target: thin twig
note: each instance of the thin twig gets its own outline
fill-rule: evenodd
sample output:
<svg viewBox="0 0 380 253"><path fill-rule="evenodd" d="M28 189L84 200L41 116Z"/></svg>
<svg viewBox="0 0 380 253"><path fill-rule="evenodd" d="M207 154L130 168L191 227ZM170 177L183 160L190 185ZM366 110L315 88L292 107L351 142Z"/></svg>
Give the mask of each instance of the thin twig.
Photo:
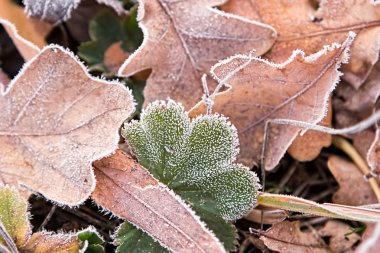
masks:
<svg viewBox="0 0 380 253"><path fill-rule="evenodd" d="M1 220L0 221L0 235L4 240L8 246L10 250L11 253L18 253L18 251L17 247L11 237L6 230L4 225L3 224Z"/></svg>
<svg viewBox="0 0 380 253"><path fill-rule="evenodd" d="M39 225L38 231L41 231L46 225L50 220L54 213L57 207L56 205L53 205L49 212L40 226Z"/></svg>

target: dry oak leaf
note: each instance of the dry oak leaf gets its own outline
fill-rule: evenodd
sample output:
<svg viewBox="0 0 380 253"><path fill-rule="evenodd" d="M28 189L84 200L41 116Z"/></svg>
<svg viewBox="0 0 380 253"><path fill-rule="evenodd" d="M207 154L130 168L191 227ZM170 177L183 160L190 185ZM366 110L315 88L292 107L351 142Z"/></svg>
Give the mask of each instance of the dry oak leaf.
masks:
<svg viewBox="0 0 380 253"><path fill-rule="evenodd" d="M10 80L7 74L0 68L0 86L2 86L6 87L10 81Z"/></svg>
<svg viewBox="0 0 380 253"><path fill-rule="evenodd" d="M337 41L342 41L345 37L348 31L355 31L358 35L352 46L350 63L344 69L344 79L357 88L363 83L370 72L373 65L378 61L380 32L380 6L374 4L374 0L347 0L343 1L331 0L324 0L320 1L318 10L315 9L315 2L307 0L298 1L278 0L261 1L259 0L230 0L223 9L230 12L250 18L255 19L273 26L278 31L278 39L269 53L266 57L273 61L281 61L287 58L288 52L299 48L303 50L308 54L315 52L324 45Z"/></svg>
<svg viewBox="0 0 380 253"><path fill-rule="evenodd" d="M65 21L70 18L72 13L78 6L83 0L62 0L58 1L50 0L23 0L25 7L25 12L30 16L34 17L54 23L56 22ZM114 11L120 15L126 12L125 11L121 2L117 0L96 0L99 4L103 4L111 7Z"/></svg>
<svg viewBox="0 0 380 253"><path fill-rule="evenodd" d="M118 216L126 219L150 235L162 245L173 252L225 252L224 248L214 234L208 230L195 213L177 196L168 188L164 185L159 183L147 170L140 165L128 154L117 149L116 154L93 163L95 173L97 180L97 184L92 196L95 201L102 206Z"/></svg>
<svg viewBox="0 0 380 253"><path fill-rule="evenodd" d="M73 54L58 46L51 45L43 49L40 54L27 63L19 74L11 81L6 90L1 89L0 102L0 182L7 184L21 184L32 190L40 193L49 199L66 205L76 205L82 202L88 197L95 187L95 180L91 165L94 160L102 158L115 150L119 139L118 130L121 124L134 111L134 104L131 92L120 83L107 81L91 77L83 66Z"/></svg>
<svg viewBox="0 0 380 253"><path fill-rule="evenodd" d="M327 165L333 175L340 185L339 190L334 193L332 201L336 204L350 205L355 206L372 204L377 203L377 198L373 191L368 182L363 176L360 170L356 165L341 158L337 156L331 156L328 160Z"/></svg>
<svg viewBox="0 0 380 253"><path fill-rule="evenodd" d="M366 157L369 165L371 169L375 174L380 175L380 128L378 127L376 131L374 140L371 145L369 149Z"/></svg>
<svg viewBox="0 0 380 253"><path fill-rule="evenodd" d="M160 0L139 0L138 21L144 33L144 41L138 50L128 58L119 71L119 75L129 76L146 69L153 69L144 92L146 104L158 100L163 100L169 97L183 104L187 110L201 99L203 92L201 81L201 77L204 73L208 73L211 66L221 59L237 53L246 53L252 49L256 49L256 55L261 55L271 48L276 36L276 31L271 27L261 23L223 12L212 7L222 5L227 0L194 0L182 1Z"/></svg>
<svg viewBox="0 0 380 253"><path fill-rule="evenodd" d="M39 48L43 48L46 44L45 38L47 34L51 31L52 27L51 25L40 21L29 18L24 12L23 8L14 3L12 0L0 0L0 19L4 19L14 24L18 31L21 36L35 45ZM22 51L17 43L18 39L14 33L13 28L4 27L20 51L25 60L30 60L24 57L24 53L28 53Z"/></svg>
<svg viewBox="0 0 380 253"><path fill-rule="evenodd" d="M249 166L259 163L261 157L266 121L273 119L285 119L296 120L316 124L323 118L326 113L328 99L331 92L339 80L340 74L337 70L341 64L347 61L349 47L355 35L351 33L342 45L335 43L329 46L325 46L322 50L312 55L306 56L301 50L295 50L286 62L279 64L272 63L260 58L243 55L236 55L220 62L211 69L215 78L220 81L231 73L236 72L228 81L230 88L226 91L219 93L215 98L214 110L229 117L232 123L237 127L239 135L241 152L239 157L239 161ZM266 147L265 160L263 165L268 170L273 169L302 129L298 127L286 125L271 124L268 130L269 136ZM200 114L206 112L203 104L191 113Z"/></svg>
<svg viewBox="0 0 380 253"><path fill-rule="evenodd" d="M318 240L318 237L311 232L302 232L300 228L300 222L298 221L291 222L287 221L282 222L274 225L266 232L261 234L260 238L269 249L276 252L285 253L331 253L328 249L326 245L324 245L322 241Z"/></svg>
<svg viewBox="0 0 380 253"><path fill-rule="evenodd" d="M288 153L295 159L299 161L309 161L313 160L317 158L322 148L331 146L332 139L331 135L326 133L310 130L303 135L296 138L288 149ZM329 127L331 127L332 115L332 107L330 101L327 114L321 121L318 125Z"/></svg>

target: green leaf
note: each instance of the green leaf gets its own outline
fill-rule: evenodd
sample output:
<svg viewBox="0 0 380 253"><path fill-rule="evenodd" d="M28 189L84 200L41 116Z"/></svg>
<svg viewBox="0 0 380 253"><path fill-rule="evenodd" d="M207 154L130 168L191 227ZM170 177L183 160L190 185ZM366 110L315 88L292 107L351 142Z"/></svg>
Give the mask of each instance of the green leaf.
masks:
<svg viewBox="0 0 380 253"><path fill-rule="evenodd" d="M82 248L81 252L88 253L105 253L104 248L101 244L105 243L104 242L103 238L99 235L95 229L91 227L77 233L77 236L80 241L82 241Z"/></svg>
<svg viewBox="0 0 380 253"><path fill-rule="evenodd" d="M113 44L120 41L122 42L122 48L127 51L133 51L141 44L143 36L137 24L136 17L137 13L136 8L132 8L129 16L125 17L122 21L115 13L109 11L105 11L95 16L95 18L89 22L89 34L92 41L85 42L80 45L78 49L78 55L90 65L90 68L107 72L109 72L104 64L104 54L109 47Z"/></svg>
<svg viewBox="0 0 380 253"><path fill-rule="evenodd" d="M229 123L225 117L218 115L208 115L196 118L192 122L182 107L173 101L153 103L142 113L140 122L134 121L125 125L123 132L126 141L137 157L141 165L148 169L158 180L164 183L187 202L225 245L226 249L233 249L236 235L232 226L222 219L231 220L240 218L255 206L257 199L257 194L259 186L257 176L246 167L240 164L232 164L238 153L238 141L236 129Z"/></svg>
<svg viewBox="0 0 380 253"><path fill-rule="evenodd" d="M116 233L114 243L118 246L116 252L117 253L131 252L138 253L165 253L169 251L162 247L159 243L155 241L147 234L133 225L125 221L119 228Z"/></svg>

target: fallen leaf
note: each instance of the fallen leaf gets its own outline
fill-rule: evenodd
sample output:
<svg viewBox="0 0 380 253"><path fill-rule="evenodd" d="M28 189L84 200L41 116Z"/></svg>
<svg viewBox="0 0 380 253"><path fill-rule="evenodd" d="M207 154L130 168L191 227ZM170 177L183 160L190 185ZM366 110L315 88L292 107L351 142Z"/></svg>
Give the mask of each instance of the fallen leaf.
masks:
<svg viewBox="0 0 380 253"><path fill-rule="evenodd" d="M153 69L144 92L146 104L155 100L171 98L181 103L188 109L201 99L203 92L201 81L201 77L204 73L208 73L211 66L221 59L240 52L245 53L253 49L257 50L255 55L262 55L273 45L276 35L275 31L269 26L260 23L222 12L212 7L222 4L225 0L208 1L204 0L180 1L156 0L147 1L139 0L138 21L144 33L144 41L138 50L128 58L119 71L119 75L129 76L146 69Z"/></svg>
<svg viewBox="0 0 380 253"><path fill-rule="evenodd" d="M0 186L0 220L3 225L8 235L20 252L40 253L59 252L63 253L74 252L78 252L80 247L79 242L75 234L62 234L64 233L55 234L47 232L40 232L32 234L32 230L28 219L29 215L27 211L27 204L25 200L20 197L15 189L10 187ZM4 238L0 237L0 245L6 246Z"/></svg>
<svg viewBox="0 0 380 253"><path fill-rule="evenodd" d="M97 180L97 185L92 197L97 203L111 211L118 216L126 219L140 228L152 236L167 248L174 252L224 252L224 248L216 237L204 225L189 207L167 187L159 183L140 165L129 155L119 150L111 156L98 161L94 162L95 173Z"/></svg>
<svg viewBox="0 0 380 253"><path fill-rule="evenodd" d="M0 68L0 87L3 86L1 87L6 87L10 81L10 80L7 74Z"/></svg>
<svg viewBox="0 0 380 253"><path fill-rule="evenodd" d="M22 7L17 5L11 0L2 0L0 3L0 18L8 21L14 24L20 35L22 37L34 44L38 47L42 48L46 45L45 38L47 34L51 31L52 27L51 25L40 21L29 18L24 12ZM8 30L8 28L6 28L9 33L12 37L12 30L10 33Z"/></svg>
<svg viewBox="0 0 380 253"><path fill-rule="evenodd" d="M25 11L29 16L33 17L53 23L64 21L70 19L72 11L77 8L82 0L63 0L59 1L41 0L24 0L23 2L25 6ZM121 15L125 13L125 11L121 2L117 0L96 0L98 3L106 5L112 8L117 14Z"/></svg>
<svg viewBox="0 0 380 253"><path fill-rule="evenodd" d="M318 233L321 237L328 238L328 243L329 247L332 252L343 252L347 253L349 252L353 252L353 247L361 238L357 233L353 233L351 227L347 224L339 221L333 220L329 220L322 229L318 229Z"/></svg>
<svg viewBox="0 0 380 253"><path fill-rule="evenodd" d="M278 223L274 225L266 232L262 233L260 238L269 249L277 252L284 253L325 253L330 252L327 246L318 239L318 237L311 232L302 232L300 229L300 222L296 221L292 222L284 221L285 222Z"/></svg>
<svg viewBox="0 0 380 253"><path fill-rule="evenodd" d="M359 168L354 164L343 159L337 156L331 156L328 160L327 165L333 175L338 182L340 187L334 194L332 199L333 203L356 206L377 203L377 199L370 185L363 175Z"/></svg>
<svg viewBox="0 0 380 253"><path fill-rule="evenodd" d="M0 101L0 179L4 184L24 185L33 190L40 193L49 199L66 205L76 205L84 201L88 197L95 187L95 180L91 166L91 162L113 152L116 148L119 140L118 130L123 121L131 114L134 109L133 99L130 92L122 84L94 78L87 73L85 67L69 52L58 46L50 46L43 49L37 57L27 63L24 68L11 82L6 90L1 92Z"/></svg>
<svg viewBox="0 0 380 253"><path fill-rule="evenodd" d="M345 38L348 31L354 31L359 35L352 46L350 59L350 63L344 68L344 79L357 88L365 81L373 66L377 62L379 53L380 15L380 6L369 0L354 0L342 1L324 0L320 1L318 9L316 11L313 1L305 0L301 1L273 0L268 1L252 0L231 0L222 8L228 11L246 17L255 19L273 26L278 32L278 38L270 52L266 57L273 61L282 61L286 59L290 51L300 48L308 54L315 52L324 45L337 41L341 41Z"/></svg>
<svg viewBox="0 0 380 253"><path fill-rule="evenodd" d="M249 166L260 163L266 122L272 119L285 119L296 120L316 124L323 118L326 112L327 102L331 92L339 80L340 74L337 70L341 64L347 61L347 55L349 47L353 39L352 33L341 46L335 43L329 46L325 46L322 50L312 55L307 56L300 50L294 51L287 61L280 64L271 63L260 58L241 55L234 56L220 62L212 68L212 72L219 82L234 73L228 80L229 89L216 95L213 110L229 117L231 121L237 127L241 143L239 161ZM271 170L276 166L301 129L295 126L271 124L268 130L269 137L267 142L264 165L266 170ZM206 112L204 105L192 111L192 116Z"/></svg>
<svg viewBox="0 0 380 253"><path fill-rule="evenodd" d="M5 29L12 40L17 49L24 59L26 61L28 61L40 53L40 49L35 45L29 41L19 35L14 25L6 20L2 19L0 19L0 23Z"/></svg>
<svg viewBox="0 0 380 253"><path fill-rule="evenodd" d="M105 51L104 58L104 63L109 70L114 73L117 73L118 70L124 62L127 57L131 54L127 52L125 52L122 48L122 44L121 42L117 42L113 44Z"/></svg>
<svg viewBox="0 0 380 253"><path fill-rule="evenodd" d="M296 138L288 149L288 153L295 159L299 161L309 161L313 160L317 158L322 148L331 146L332 139L331 135L326 133L310 130L303 135ZM329 104L329 108L325 117L321 121L318 125L329 127L331 127L332 115L332 107L330 102Z"/></svg>

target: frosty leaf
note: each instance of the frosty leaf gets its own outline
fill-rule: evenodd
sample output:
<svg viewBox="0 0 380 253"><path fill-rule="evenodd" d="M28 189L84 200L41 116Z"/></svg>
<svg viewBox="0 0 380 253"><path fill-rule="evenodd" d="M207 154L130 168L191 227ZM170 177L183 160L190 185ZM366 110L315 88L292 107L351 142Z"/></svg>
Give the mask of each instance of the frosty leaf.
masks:
<svg viewBox="0 0 380 253"><path fill-rule="evenodd" d="M0 95L0 169L1 181L6 184L24 185L54 201L70 205L77 205L86 199L95 187L95 180L91 166L91 162L110 153L116 148L119 139L118 130L122 122L130 115L134 108L132 97L129 90L119 83L97 79L89 76L84 67L72 54L56 46L48 46L40 54L25 65L23 69Z"/></svg>
<svg viewBox="0 0 380 253"><path fill-rule="evenodd" d="M80 45L78 55L88 63L92 68L96 67L102 69L106 69L104 63L104 59L106 51L112 45L117 42L122 42L122 49L126 51L131 51L135 50L142 40L142 34L137 25L136 17L137 13L136 9L132 9L129 15L122 20L111 12L103 12L96 16L94 19L90 21L89 28L89 33L91 40Z"/></svg>
<svg viewBox="0 0 380 253"><path fill-rule="evenodd" d="M141 121L126 124L124 130L124 137L136 155L140 163L150 171L157 179L166 184L190 204L213 231L218 232L215 226L223 224L221 217L230 220L240 218L255 206L258 188L257 177L245 167L239 164L231 164L236 159L238 142L236 130L224 117L216 115L210 115L199 117L191 122L181 106L172 101L166 102L157 102L150 104L141 115ZM229 238L227 242L231 242L235 238Z"/></svg>
<svg viewBox="0 0 380 253"><path fill-rule="evenodd" d="M69 234L54 234L46 232L43 232L31 234L31 228L28 220L29 216L27 212L27 205L25 200L20 197L15 189L8 187L0 186L0 220L4 226L7 233L13 241L20 253L21 252L39 253L60 252L79 252L79 243L75 235ZM7 247L3 238L0 237L0 245Z"/></svg>
<svg viewBox="0 0 380 253"><path fill-rule="evenodd" d="M82 243L81 252L86 253L103 253L105 252L103 247L101 244L105 243L103 239L94 228L90 227L86 229L77 233L78 241L79 239Z"/></svg>
<svg viewBox="0 0 380 253"><path fill-rule="evenodd" d="M373 1L369 0L350 0L342 1L324 0L319 2L319 9L315 10L315 3L313 1L305 0L300 1L274 0L265 1L257 0L230 0L224 8L227 11L250 18L255 19L273 26L277 31L279 35L277 40L270 52L266 57L272 61L277 62L286 60L290 51L297 49L302 49L308 54L314 53L324 45L334 42L344 40L348 31L353 31L359 35L352 46L351 53L350 62L344 69L344 79L350 82L353 86L357 88L365 81L373 66L377 62L379 53L380 15L380 6Z"/></svg>
<svg viewBox="0 0 380 253"><path fill-rule="evenodd" d="M220 59L239 52L243 53L255 49L257 55L261 55L269 49L273 43L276 35L274 30L270 27L260 23L222 12L212 7L222 4L225 0L210 1L206 0L173 1L165 0L153 0L149 1L139 0L138 21L144 33L144 41L138 50L128 58L119 71L120 75L129 76L146 69L152 69L144 95L148 103L158 99L165 99L169 97L181 102L187 107L192 106L199 101L203 93L200 79L203 74L208 72L210 67Z"/></svg>
<svg viewBox="0 0 380 253"><path fill-rule="evenodd" d="M126 219L137 226L160 242L160 244L175 252L225 252L218 239L209 231L189 207L177 196L165 186L159 183L139 164L128 154L119 150L113 155L93 163L97 180L97 185L92 197L96 202L118 216ZM124 230L117 235L123 238L120 244L121 249L127 246L139 247L141 243L130 242L134 237L130 238L128 231ZM148 247L152 247L162 248L157 242ZM129 251L138 251L138 248L129 248ZM143 238L148 238L144 232ZM151 239L145 243L151 244Z"/></svg>
<svg viewBox="0 0 380 253"><path fill-rule="evenodd" d="M232 71L240 70L229 79L230 89L216 96L213 110L230 117L231 121L236 125L241 142L241 153L239 160L250 166L260 162L266 122L272 119L291 119L315 124L323 118L326 112L327 102L331 92L339 80L340 74L337 70L341 64L347 61L347 54L354 35L350 33L350 35L342 45L335 43L329 46L325 46L322 50L313 55L305 56L304 52L297 50L292 53L288 60L280 64L275 64L259 58L242 55L237 55L222 61L213 67L212 71L218 80L224 80ZM266 158L263 165L268 170L273 170L301 129L295 126L271 124L268 129L269 137L266 147ZM204 112L206 108L199 108L191 113L199 114Z"/></svg>
<svg viewBox="0 0 380 253"><path fill-rule="evenodd" d="M30 16L34 17L54 23L56 22L65 21L70 18L73 10L77 8L81 1L82 0L62 0L58 1L44 0L24 0L23 2L25 5L25 10L28 14ZM98 3L107 5L114 9L119 15L123 14L125 12L121 2L117 0L97 0Z"/></svg>
<svg viewBox="0 0 380 253"><path fill-rule="evenodd" d="M117 247L116 253L120 253L129 252L132 250L136 253L144 253L148 252L153 253L164 253L169 252L150 237L150 236L142 231L131 224L126 222L121 225L117 231L114 242Z"/></svg>
<svg viewBox="0 0 380 253"><path fill-rule="evenodd" d="M0 3L0 19L6 20L14 25L18 31L18 34L23 38L29 41L40 49L46 45L45 38L52 28L50 24L31 19L23 12L23 8L14 3L12 0L2 0ZM23 57L25 52L21 50L17 44L19 39L14 33L13 28L9 28L5 27L5 28L20 51L23 53Z"/></svg>

